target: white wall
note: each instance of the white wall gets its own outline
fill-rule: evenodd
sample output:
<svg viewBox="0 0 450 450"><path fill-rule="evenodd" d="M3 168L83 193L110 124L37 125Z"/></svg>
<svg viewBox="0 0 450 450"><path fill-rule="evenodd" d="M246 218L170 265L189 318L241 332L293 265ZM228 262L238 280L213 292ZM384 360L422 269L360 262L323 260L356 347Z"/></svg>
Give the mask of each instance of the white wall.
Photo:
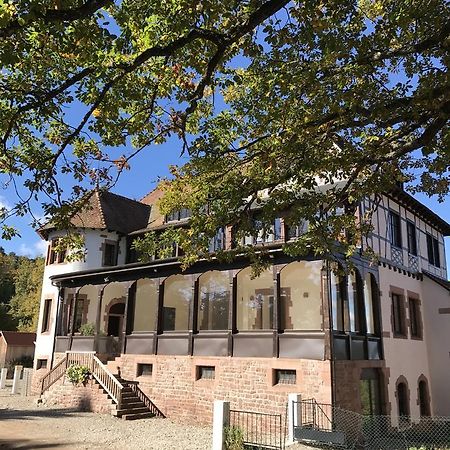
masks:
<svg viewBox="0 0 450 450"><path fill-rule="evenodd" d="M118 265L124 264L126 256L126 237L119 238L118 233L101 230L85 229L83 230L76 230L84 236L85 246L85 259L80 261L57 263L45 266L41 299L41 303L36 344L35 361L38 359L49 359L52 353L55 329L58 295L58 289L51 284L50 276L93 269L100 269L102 266L102 245L106 240L110 241L119 242ZM45 299L52 299L49 332L41 333L43 317L43 307ZM49 244L52 239L63 236L65 233L56 231L49 234L47 243Z"/></svg>

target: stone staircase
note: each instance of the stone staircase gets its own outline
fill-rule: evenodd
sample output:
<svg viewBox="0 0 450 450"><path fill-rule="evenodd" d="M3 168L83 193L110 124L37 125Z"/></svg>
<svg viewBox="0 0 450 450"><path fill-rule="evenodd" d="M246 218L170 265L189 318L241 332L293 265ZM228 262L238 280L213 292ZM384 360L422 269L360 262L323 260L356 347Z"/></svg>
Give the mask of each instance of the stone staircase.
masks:
<svg viewBox="0 0 450 450"><path fill-rule="evenodd" d="M97 412L108 413L125 420L132 420L155 417L165 417L138 386L138 382L125 380L118 374L113 374L110 369L106 366L92 353L78 353L68 352L65 358L56 365L41 381L41 402L51 404L57 404L67 407ZM70 365L76 363L88 367L91 373L91 379L82 387L76 387L65 380L65 371Z"/></svg>
<svg viewBox="0 0 450 450"><path fill-rule="evenodd" d="M132 420L155 417L155 413L151 411L139 397L136 391L130 385L135 383L122 379L119 375L114 374L115 378L122 384L123 388L120 409L115 409L112 414L117 417L127 420Z"/></svg>

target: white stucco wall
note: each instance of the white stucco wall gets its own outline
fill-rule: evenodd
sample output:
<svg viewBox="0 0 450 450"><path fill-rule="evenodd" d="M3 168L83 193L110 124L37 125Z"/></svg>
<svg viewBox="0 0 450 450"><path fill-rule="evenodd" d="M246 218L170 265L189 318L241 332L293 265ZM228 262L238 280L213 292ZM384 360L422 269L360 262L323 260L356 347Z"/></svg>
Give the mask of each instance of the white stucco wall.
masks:
<svg viewBox="0 0 450 450"><path fill-rule="evenodd" d="M124 264L126 256L126 239L120 236L115 232L109 232L105 230L100 230L86 229L84 230L77 230L84 236L85 246L85 259L78 261L61 263L57 263L45 266L41 299L40 313L37 334L35 358L35 365L37 359L50 359L53 347L58 297L58 289L51 284L50 277L55 275L75 272L93 269L98 269L102 267L102 244L106 241L111 241L118 242L118 265ZM41 333L44 309L43 305L46 299L52 299L49 330L48 332ZM56 231L49 234L47 244L53 239L61 236L65 233Z"/></svg>
<svg viewBox="0 0 450 450"><path fill-rule="evenodd" d="M418 402L418 394L417 389L419 376L424 375L430 384L430 374L428 360L428 350L425 333L422 340L411 339L409 327L407 325L407 338L394 338L391 320L392 303L390 295L391 287L402 290L405 301L408 302L408 290L420 297L422 317L424 298L422 294L422 282L416 278L409 277L397 271L379 266L380 280L384 353L387 368L389 368L388 399L391 405L391 414L395 417L398 413L398 408L396 394L396 381L401 376L405 377L408 383L410 403L410 412L413 417L420 417L420 412ZM406 304L406 317L408 325L409 313L407 304ZM433 396L430 403L433 404Z"/></svg>
<svg viewBox="0 0 450 450"><path fill-rule="evenodd" d="M431 378L430 382L432 403L432 411L434 415L441 415L450 416L450 312L450 292L425 276L423 282L423 317L428 353L428 359Z"/></svg>

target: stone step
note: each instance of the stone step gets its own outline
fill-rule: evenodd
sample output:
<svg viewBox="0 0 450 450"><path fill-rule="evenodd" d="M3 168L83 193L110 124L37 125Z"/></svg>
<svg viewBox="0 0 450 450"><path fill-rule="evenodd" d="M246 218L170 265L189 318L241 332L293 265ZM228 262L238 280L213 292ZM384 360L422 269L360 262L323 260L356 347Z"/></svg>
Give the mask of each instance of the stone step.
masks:
<svg viewBox="0 0 450 450"><path fill-rule="evenodd" d="M127 420L136 420L138 419L151 418L155 415L149 412L144 412L140 413L126 414L122 416L122 419Z"/></svg>
<svg viewBox="0 0 450 450"><path fill-rule="evenodd" d="M138 407L142 406L146 406L145 405L140 399L136 397L137 398L132 398L122 399L122 404L128 406L126 407L131 407L131 405Z"/></svg>
<svg viewBox="0 0 450 450"><path fill-rule="evenodd" d="M118 417L121 417L125 415L138 414L146 413L150 413L148 409L149 408L143 407L139 408L126 408L118 410L116 410L113 414Z"/></svg>
<svg viewBox="0 0 450 450"><path fill-rule="evenodd" d="M123 392L122 390L122 398L125 399L123 398L128 398L137 397L135 393L131 391L132 392L128 391L130 392Z"/></svg>

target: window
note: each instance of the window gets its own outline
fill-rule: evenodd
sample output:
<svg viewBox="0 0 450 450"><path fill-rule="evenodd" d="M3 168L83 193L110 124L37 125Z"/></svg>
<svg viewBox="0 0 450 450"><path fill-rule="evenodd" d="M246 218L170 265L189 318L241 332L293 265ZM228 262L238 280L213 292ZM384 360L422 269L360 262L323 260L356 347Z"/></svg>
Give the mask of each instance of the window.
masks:
<svg viewBox="0 0 450 450"><path fill-rule="evenodd" d="M151 331L155 331L156 318L159 294L158 291L158 279L148 279L144 278L137 281L134 288L131 292L130 298L129 315L132 322L132 330L128 330L134 332Z"/></svg>
<svg viewBox="0 0 450 450"><path fill-rule="evenodd" d="M418 384L419 404L420 412L420 416L422 417L431 415L430 408L430 402L428 389L427 382L424 380L420 380Z"/></svg>
<svg viewBox="0 0 450 450"><path fill-rule="evenodd" d="M248 267L239 272L237 276L237 326L238 330L252 330L273 329L273 314L274 286L273 273L272 269L268 269L263 272L256 278L252 278L252 269Z"/></svg>
<svg viewBox="0 0 450 450"><path fill-rule="evenodd" d="M392 211L389 212L390 234L390 240L392 245L396 247L400 248L402 247L401 224L401 220L399 214L396 213Z"/></svg>
<svg viewBox="0 0 450 450"><path fill-rule="evenodd" d="M306 233L308 230L308 221L304 220L292 225L288 225L286 229L287 240L290 240L295 239Z"/></svg>
<svg viewBox="0 0 450 450"><path fill-rule="evenodd" d="M409 407L408 390L407 385L404 381L397 383L397 396L398 410L398 414L401 420L405 421L409 415Z"/></svg>
<svg viewBox="0 0 450 450"><path fill-rule="evenodd" d="M83 323L84 308L84 304L85 300L82 298L77 298L76 301L74 320L74 324L73 329L74 332L78 332L80 328Z"/></svg>
<svg viewBox="0 0 450 450"><path fill-rule="evenodd" d="M179 221L191 217L192 213L190 209L186 208L181 208L180 210L176 210L166 215L166 223L168 222Z"/></svg>
<svg viewBox="0 0 450 450"><path fill-rule="evenodd" d="M280 288L281 328L289 330L320 330L322 326L321 303L321 279L322 261L300 261L298 262L292 262L282 269L280 273Z"/></svg>
<svg viewBox="0 0 450 450"><path fill-rule="evenodd" d="M435 266L436 267L440 267L439 241L434 237L430 236L432 235L427 234L427 245L428 257L429 263Z"/></svg>
<svg viewBox="0 0 450 450"><path fill-rule="evenodd" d="M244 239L244 245L254 245L258 244L271 243L280 240L282 237L282 223L280 218L276 218L273 223L269 226L264 226L261 220L253 219L254 235L247 235Z"/></svg>
<svg viewBox="0 0 450 450"><path fill-rule="evenodd" d="M50 299L45 299L44 302L43 318L41 332L45 332L49 331L50 320L51 306L52 300Z"/></svg>
<svg viewBox="0 0 450 450"><path fill-rule="evenodd" d="M103 245L103 266L113 266L117 264L117 244L115 243L105 242Z"/></svg>
<svg viewBox="0 0 450 450"><path fill-rule="evenodd" d="M420 338L422 337L421 328L421 321L420 308L419 299L410 298L408 299L409 307L409 315L410 329L411 337Z"/></svg>
<svg viewBox="0 0 450 450"><path fill-rule="evenodd" d="M163 331L175 331L188 330L189 328L189 313L193 295L193 289L191 277L182 275L172 275L165 280L164 284L163 327Z"/></svg>
<svg viewBox="0 0 450 450"><path fill-rule="evenodd" d="M199 330L224 330L228 329L228 316L231 293L230 286L230 280L228 272L210 271L203 274L199 277L199 290L198 327Z"/></svg>
<svg viewBox="0 0 450 450"><path fill-rule="evenodd" d="M365 306L366 328L366 332L369 334L379 334L379 289L377 283L373 274L367 273L364 282L364 302Z"/></svg>
<svg viewBox="0 0 450 450"><path fill-rule="evenodd" d="M348 331L349 320L348 307L348 303L346 299L345 290L345 277L341 277L331 270L331 293L332 311L332 315L333 329L340 332Z"/></svg>
<svg viewBox="0 0 450 450"><path fill-rule="evenodd" d="M416 232L416 228L413 222L407 221L407 232L408 248L408 252L412 255L417 256L417 243Z"/></svg>
<svg viewBox="0 0 450 450"><path fill-rule="evenodd" d="M403 336L406 334L404 316L404 312L403 297L400 295L395 293L391 293L392 303L392 308L393 330L393 334L399 336Z"/></svg>
<svg viewBox="0 0 450 450"><path fill-rule="evenodd" d="M57 249L60 244L61 240L60 238L56 238L51 240L49 248L49 252L47 260L47 265L49 265L57 263L63 263L65 262L66 254L66 249Z"/></svg>
<svg viewBox="0 0 450 450"><path fill-rule="evenodd" d="M38 359L36 365L36 369L46 369L47 367L47 359Z"/></svg>
<svg viewBox="0 0 450 450"><path fill-rule="evenodd" d="M213 366L197 366L197 380L202 379L207 379L212 380L210 379L215 379L215 367Z"/></svg>
<svg viewBox="0 0 450 450"><path fill-rule="evenodd" d="M153 366L152 364L144 363L138 363L137 366L137 376L152 376Z"/></svg>
<svg viewBox="0 0 450 450"><path fill-rule="evenodd" d="M363 369L361 374L360 385L361 413L364 415L377 415L382 413L381 402L380 377L378 369Z"/></svg>
<svg viewBox="0 0 450 450"><path fill-rule="evenodd" d="M296 370L286 369L275 369L275 384L296 384Z"/></svg>
<svg viewBox="0 0 450 450"><path fill-rule="evenodd" d="M222 250L225 248L225 232L224 228L219 228L219 229L214 237L210 239L209 246L209 253L213 253L217 251Z"/></svg>

